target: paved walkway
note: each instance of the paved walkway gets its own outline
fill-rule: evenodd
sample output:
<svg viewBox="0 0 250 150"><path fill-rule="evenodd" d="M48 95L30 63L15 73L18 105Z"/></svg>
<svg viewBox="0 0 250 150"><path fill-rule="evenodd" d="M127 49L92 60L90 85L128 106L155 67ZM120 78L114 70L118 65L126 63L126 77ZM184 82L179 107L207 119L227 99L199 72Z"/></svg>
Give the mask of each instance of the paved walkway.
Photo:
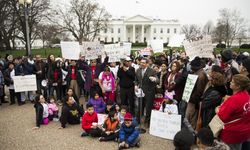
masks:
<svg viewBox="0 0 250 150"><path fill-rule="evenodd" d="M68 125L66 129L58 129L61 123L57 122L51 122L47 125L42 125L39 130L31 130L35 125L35 110L32 103L27 102L27 104L20 106L15 105L9 106L9 104L3 104L0 108L0 150L114 150L118 149L118 144L114 142L100 142L96 139L89 137L80 137L81 131L81 125L76 125L72 126ZM172 141L163 139L149 135L147 132L146 134L142 135L142 143L139 149L146 150L172 150L174 149ZM138 149L137 147L133 149Z"/></svg>

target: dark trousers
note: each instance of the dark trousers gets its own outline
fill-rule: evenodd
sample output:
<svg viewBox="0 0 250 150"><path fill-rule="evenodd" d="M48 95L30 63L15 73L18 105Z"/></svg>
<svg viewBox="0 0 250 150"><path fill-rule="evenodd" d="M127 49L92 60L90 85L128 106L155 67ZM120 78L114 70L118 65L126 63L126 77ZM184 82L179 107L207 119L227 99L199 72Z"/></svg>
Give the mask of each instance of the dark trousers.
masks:
<svg viewBox="0 0 250 150"><path fill-rule="evenodd" d="M139 112L138 114L139 116L140 112L140 109L142 109L142 113L141 116L145 115L144 114L144 108L146 108L145 124L146 123L150 124L148 123L150 123L151 111L153 106L153 102L155 97L155 93L153 92L145 91L145 96L141 99L140 97L139 100L139 110L138 108ZM140 105L142 99L142 108ZM138 119L139 123L141 118L138 116L139 119L139 121Z"/></svg>
<svg viewBox="0 0 250 150"><path fill-rule="evenodd" d="M10 97L10 101L11 103L15 103L15 98L17 98L17 101L19 105L21 102L21 94L22 93L18 92L15 93L14 89L9 89Z"/></svg>
<svg viewBox="0 0 250 150"><path fill-rule="evenodd" d="M84 131L90 135L90 136L95 137L101 137L103 131L99 128L95 128L97 129L89 129Z"/></svg>
<svg viewBox="0 0 250 150"><path fill-rule="evenodd" d="M135 94L134 87L126 88L122 88L121 86L120 91L120 93L121 105L125 105L128 106L129 110L128 111L134 115L135 113L135 98L134 100Z"/></svg>
<svg viewBox="0 0 250 150"><path fill-rule="evenodd" d="M101 136L104 138L103 141L109 141L114 140L118 138L119 138L119 132L115 133L112 133L108 135L107 135L104 131Z"/></svg>

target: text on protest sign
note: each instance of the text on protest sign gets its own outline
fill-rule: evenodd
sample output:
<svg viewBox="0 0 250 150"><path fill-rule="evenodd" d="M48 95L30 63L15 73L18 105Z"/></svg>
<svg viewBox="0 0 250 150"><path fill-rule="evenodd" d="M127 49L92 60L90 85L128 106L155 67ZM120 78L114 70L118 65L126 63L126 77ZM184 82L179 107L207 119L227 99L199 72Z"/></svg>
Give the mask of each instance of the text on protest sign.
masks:
<svg viewBox="0 0 250 150"><path fill-rule="evenodd" d="M85 57L86 60L97 59L99 55L100 57L102 54L103 48L104 48L103 44L100 44L100 42L82 42L81 48L81 52ZM89 51L88 49L89 47Z"/></svg>
<svg viewBox="0 0 250 150"><path fill-rule="evenodd" d="M106 114L97 114L98 120L98 125L103 125L105 120L106 120L107 116Z"/></svg>
<svg viewBox="0 0 250 150"><path fill-rule="evenodd" d="M213 48L211 36L205 36L201 39L198 39L194 41L188 41L186 39L183 43L187 56L189 56L191 60L195 58L197 56L205 58L213 58Z"/></svg>
<svg viewBox="0 0 250 150"><path fill-rule="evenodd" d="M36 75L27 75L23 76L13 76L13 79L15 92L33 91L36 91L37 89Z"/></svg>
<svg viewBox="0 0 250 150"><path fill-rule="evenodd" d="M132 43L124 42L122 43L120 43L121 48L122 46L120 53L121 56L119 57L123 58L127 58L125 57L130 56L131 52Z"/></svg>
<svg viewBox="0 0 250 150"><path fill-rule="evenodd" d="M173 47L179 47L183 45L183 42L185 38L185 35L174 35L170 38L168 46Z"/></svg>
<svg viewBox="0 0 250 150"><path fill-rule="evenodd" d="M150 128L149 133L152 135L167 139L173 140L174 137L177 132L181 130L181 115L175 115L173 114L169 115L165 113L159 111L153 110L151 111L151 115Z"/></svg>
<svg viewBox="0 0 250 150"><path fill-rule="evenodd" d="M182 99L183 100L187 102L189 102L190 98L191 95L196 82L197 81L198 75L189 74L187 78L183 94Z"/></svg>
<svg viewBox="0 0 250 150"><path fill-rule="evenodd" d="M108 57L109 55L109 62L119 62L121 57L121 52L120 54L122 47L119 45L121 44L107 44L109 45L104 45L104 50L106 53Z"/></svg>
<svg viewBox="0 0 250 150"><path fill-rule="evenodd" d="M141 49L139 53L140 53L141 56L150 56L152 53L152 48L148 47L147 48Z"/></svg>
<svg viewBox="0 0 250 150"><path fill-rule="evenodd" d="M60 42L61 46L61 49L62 57L66 59L70 59L77 60L79 59L80 50L80 47L79 42L68 42L62 41Z"/></svg>
<svg viewBox="0 0 250 150"><path fill-rule="evenodd" d="M155 53L159 52L163 52L164 47L163 44L163 40L152 40L150 44L151 46L151 47Z"/></svg>

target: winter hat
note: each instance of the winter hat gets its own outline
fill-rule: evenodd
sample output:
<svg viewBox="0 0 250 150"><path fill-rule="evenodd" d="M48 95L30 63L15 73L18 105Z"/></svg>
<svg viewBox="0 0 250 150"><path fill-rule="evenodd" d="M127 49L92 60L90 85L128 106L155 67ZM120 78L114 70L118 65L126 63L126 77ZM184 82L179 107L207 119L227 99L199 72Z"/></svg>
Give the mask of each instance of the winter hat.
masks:
<svg viewBox="0 0 250 150"><path fill-rule="evenodd" d="M174 144L177 149L180 148L184 149L185 148L189 148L194 144L195 140L194 136L191 132L186 129L182 129L181 131L177 132L175 136L174 137Z"/></svg>
<svg viewBox="0 0 250 150"><path fill-rule="evenodd" d="M124 117L124 120L127 121L132 121L132 117L133 118L131 114L132 113L127 112Z"/></svg>
<svg viewBox="0 0 250 150"><path fill-rule="evenodd" d="M250 73L250 58L246 59L242 61L242 65L246 68L248 73Z"/></svg>
<svg viewBox="0 0 250 150"><path fill-rule="evenodd" d="M242 54L247 57L249 57L249 53L247 52L243 52Z"/></svg>
<svg viewBox="0 0 250 150"><path fill-rule="evenodd" d="M196 56L198 57L196 57L191 61L190 65L193 67L197 67L197 68L202 66L202 62L200 57Z"/></svg>
<svg viewBox="0 0 250 150"><path fill-rule="evenodd" d="M233 54L231 50L225 49L227 50L223 50L221 53L222 60L223 62L227 62L233 58Z"/></svg>

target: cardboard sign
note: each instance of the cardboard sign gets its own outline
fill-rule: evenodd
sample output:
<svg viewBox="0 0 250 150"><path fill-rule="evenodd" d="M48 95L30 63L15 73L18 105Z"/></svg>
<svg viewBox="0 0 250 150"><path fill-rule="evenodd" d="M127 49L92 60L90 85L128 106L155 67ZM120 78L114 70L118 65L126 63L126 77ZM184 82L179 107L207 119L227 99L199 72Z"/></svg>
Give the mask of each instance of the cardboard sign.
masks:
<svg viewBox="0 0 250 150"><path fill-rule="evenodd" d="M163 40L152 40L150 44L151 46L151 47L155 53L159 52L163 52L164 47L163 42Z"/></svg>
<svg viewBox="0 0 250 150"><path fill-rule="evenodd" d="M183 100L187 102L189 102L190 98L191 95L196 82L198 78L198 75L189 74L186 81L185 88L183 93L182 100Z"/></svg>
<svg viewBox="0 0 250 150"><path fill-rule="evenodd" d="M107 44L109 45L104 45L104 50L107 54L109 57L109 62L119 62L121 58L121 54L122 48L120 45L121 44ZM101 57L103 58L106 56Z"/></svg>
<svg viewBox="0 0 250 150"><path fill-rule="evenodd" d="M106 120L107 116L106 114L97 114L98 120L98 125L103 125L105 120Z"/></svg>
<svg viewBox="0 0 250 150"><path fill-rule="evenodd" d="M185 35L174 35L170 38L168 46L173 47L181 47L183 44L184 38L185 40Z"/></svg>
<svg viewBox="0 0 250 150"><path fill-rule="evenodd" d="M150 56L152 53L152 48L148 47L146 48L145 48L141 50L139 51L141 52L139 52L141 56Z"/></svg>
<svg viewBox="0 0 250 150"><path fill-rule="evenodd" d="M197 38L197 39L193 41L189 41L185 40L183 43L187 56L191 57L190 58L190 60L192 60L197 56L201 57L202 58L213 58L213 48L211 36L205 36L201 39L202 38Z"/></svg>
<svg viewBox="0 0 250 150"><path fill-rule="evenodd" d="M149 133L152 135L163 138L173 140L174 137L177 132L181 130L181 115L173 115L175 114L168 115L167 113L159 112L161 111L152 110L151 115L150 128Z"/></svg>
<svg viewBox="0 0 250 150"><path fill-rule="evenodd" d="M102 53L104 46L103 44L100 44L100 42L82 42L81 48L81 52L85 57L86 60L97 59L98 57L98 56L102 55ZM90 48L89 50L87 49Z"/></svg>
<svg viewBox="0 0 250 150"><path fill-rule="evenodd" d="M80 47L79 42L68 42L62 41L60 42L61 46L61 49L62 57L66 59L70 59L77 60L79 59L80 50Z"/></svg>
<svg viewBox="0 0 250 150"><path fill-rule="evenodd" d="M36 91L37 89L36 75L27 75L23 76L13 76L13 79L15 92L33 91Z"/></svg>

